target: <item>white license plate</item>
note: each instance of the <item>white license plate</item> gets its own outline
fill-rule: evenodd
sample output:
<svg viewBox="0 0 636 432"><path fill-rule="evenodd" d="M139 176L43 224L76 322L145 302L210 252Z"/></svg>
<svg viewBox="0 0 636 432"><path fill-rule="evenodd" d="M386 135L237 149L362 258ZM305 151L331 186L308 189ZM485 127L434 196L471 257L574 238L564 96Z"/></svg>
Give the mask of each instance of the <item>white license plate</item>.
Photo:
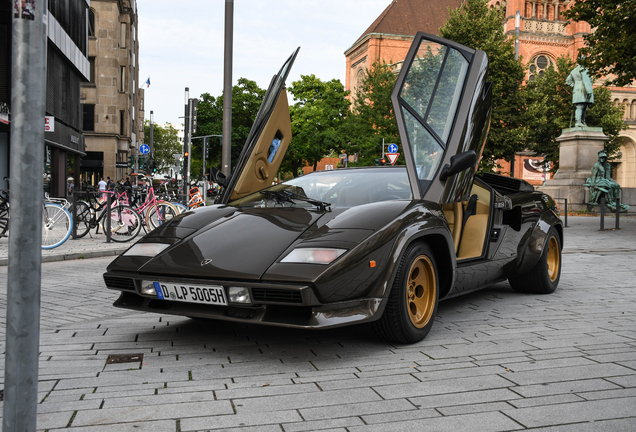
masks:
<svg viewBox="0 0 636 432"><path fill-rule="evenodd" d="M162 282L153 282L155 290L159 299L195 303L222 305L228 305L224 289L220 286L208 286L194 285L178 284Z"/></svg>

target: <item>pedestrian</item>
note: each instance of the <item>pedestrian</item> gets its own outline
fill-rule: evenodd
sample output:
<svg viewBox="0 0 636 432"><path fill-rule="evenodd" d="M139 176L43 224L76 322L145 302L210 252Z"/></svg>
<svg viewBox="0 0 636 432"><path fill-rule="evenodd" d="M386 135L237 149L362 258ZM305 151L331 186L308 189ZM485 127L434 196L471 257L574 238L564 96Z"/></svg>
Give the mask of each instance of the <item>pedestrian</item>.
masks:
<svg viewBox="0 0 636 432"><path fill-rule="evenodd" d="M104 180L103 176L98 184L99 190L101 194L101 198L106 199L106 194L107 182L105 181Z"/></svg>

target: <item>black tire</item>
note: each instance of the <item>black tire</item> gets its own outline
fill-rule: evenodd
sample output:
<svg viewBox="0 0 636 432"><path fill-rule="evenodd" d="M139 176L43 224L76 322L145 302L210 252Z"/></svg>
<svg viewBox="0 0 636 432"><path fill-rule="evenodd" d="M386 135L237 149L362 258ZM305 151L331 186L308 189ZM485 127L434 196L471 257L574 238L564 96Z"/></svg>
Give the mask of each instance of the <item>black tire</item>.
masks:
<svg viewBox="0 0 636 432"><path fill-rule="evenodd" d="M127 242L133 240L139 233L141 229L142 223L141 217L139 215L134 209L126 205L120 205L111 209L109 217L111 218L111 240L115 242Z"/></svg>
<svg viewBox="0 0 636 432"><path fill-rule="evenodd" d="M91 210L89 206L86 202L82 201L76 201L76 214L74 222L76 226L76 232L77 238L81 238L85 236L90 230L91 226L92 214ZM70 213L73 214L73 210L71 207Z"/></svg>
<svg viewBox="0 0 636 432"><path fill-rule="evenodd" d="M427 245L423 243L414 243L408 247L401 258L393 285L383 314L380 319L372 323L374 329L379 336L389 341L399 343L413 343L418 342L425 338L433 326L438 304L439 294L438 274L434 256Z"/></svg>
<svg viewBox="0 0 636 432"><path fill-rule="evenodd" d="M4 236L8 229L9 221L9 206L7 202L3 200L0 204L0 237Z"/></svg>
<svg viewBox="0 0 636 432"><path fill-rule="evenodd" d="M531 270L524 274L509 278L509 282L513 290L520 293L533 294L549 294L555 291L558 285L560 277L562 258L560 237L553 227L548 233L546 246L538 262Z"/></svg>

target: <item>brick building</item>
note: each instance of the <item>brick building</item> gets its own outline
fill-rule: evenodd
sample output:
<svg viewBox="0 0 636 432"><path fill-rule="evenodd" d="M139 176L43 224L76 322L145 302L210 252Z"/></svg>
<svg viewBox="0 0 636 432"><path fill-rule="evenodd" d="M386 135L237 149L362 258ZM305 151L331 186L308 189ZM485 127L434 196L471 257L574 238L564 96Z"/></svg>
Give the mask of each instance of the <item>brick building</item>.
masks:
<svg viewBox="0 0 636 432"><path fill-rule="evenodd" d="M127 165L129 158L143 142L144 92L139 81L139 47L137 33L137 9L136 0L91 0L89 14L88 58L90 65L90 81L82 85L81 94L84 118L83 127L86 144L86 157L82 160L81 177L87 184L97 184L100 178L121 179L131 172Z"/></svg>
<svg viewBox="0 0 636 432"><path fill-rule="evenodd" d="M399 71L415 33L419 30L436 35L448 17L447 7L458 8L462 0L393 0L384 11L345 53L346 59L346 89L355 94L367 68L377 59L395 65L395 71ZM520 11L519 56L529 64L527 79L532 80L550 65L555 65L559 56L566 55L575 60L578 51L584 44L583 36L591 31L590 26L585 22L566 25L561 13L568 7L572 0L489 0L489 6L503 8L503 28L511 38L515 38L515 14ZM617 181L624 187L636 187L636 86L626 87L610 87L616 104L622 104L626 107L624 120L630 128L620 134L623 143L621 148L622 158L615 162ZM522 153L515 157L515 177L523 178L534 184L542 184L543 172L535 168L542 158ZM500 161L504 172L510 172L510 165L504 161Z"/></svg>

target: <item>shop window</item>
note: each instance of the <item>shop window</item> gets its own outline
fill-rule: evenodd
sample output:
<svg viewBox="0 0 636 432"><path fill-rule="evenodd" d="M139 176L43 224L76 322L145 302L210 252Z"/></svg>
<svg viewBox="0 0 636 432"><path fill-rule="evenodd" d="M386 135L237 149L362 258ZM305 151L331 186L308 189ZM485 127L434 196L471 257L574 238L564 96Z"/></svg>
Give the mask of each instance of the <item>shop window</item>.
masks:
<svg viewBox="0 0 636 432"><path fill-rule="evenodd" d="M94 126L95 122L95 104L82 104L83 114L83 131L93 131L95 130Z"/></svg>

